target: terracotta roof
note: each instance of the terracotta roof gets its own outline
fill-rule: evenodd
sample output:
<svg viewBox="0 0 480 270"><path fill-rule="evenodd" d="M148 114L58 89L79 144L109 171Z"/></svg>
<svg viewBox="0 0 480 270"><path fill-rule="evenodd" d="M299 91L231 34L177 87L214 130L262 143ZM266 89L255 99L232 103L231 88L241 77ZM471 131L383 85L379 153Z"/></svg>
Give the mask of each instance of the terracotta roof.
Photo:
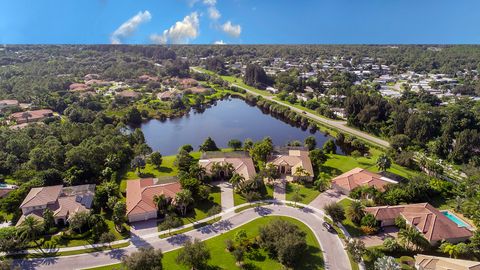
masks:
<svg viewBox="0 0 480 270"><path fill-rule="evenodd" d="M462 260L443 257L433 256L419 254L414 256L415 258L415 263L417 267L422 267L418 269L429 270L453 270L451 269L460 270L480 270L480 262L476 261Z"/></svg>
<svg viewBox="0 0 480 270"><path fill-rule="evenodd" d="M8 100L0 100L0 105L15 105L15 106L19 105L19 104L18 100L10 100L6 99Z"/></svg>
<svg viewBox="0 0 480 270"><path fill-rule="evenodd" d="M224 164L229 163L233 165L235 172L242 176L247 180L253 178L256 174L254 165L252 159L249 157L220 157L216 158L200 159L198 164L203 167L208 171L210 171L213 164L216 163Z"/></svg>
<svg viewBox="0 0 480 270"><path fill-rule="evenodd" d="M89 86L93 85L104 86L112 85L112 82L106 81L95 79L90 79L92 80L88 80L84 83Z"/></svg>
<svg viewBox="0 0 480 270"><path fill-rule="evenodd" d="M397 184L398 182L378 174L369 171L361 168L355 168L338 176L332 179L332 183L333 183L345 189L350 191L359 186L373 186L378 189L382 191L387 184Z"/></svg>
<svg viewBox="0 0 480 270"><path fill-rule="evenodd" d="M160 99L170 99L175 96L176 96L176 93L175 93L171 91L163 91L165 92L161 92L157 94L157 98Z"/></svg>
<svg viewBox="0 0 480 270"><path fill-rule="evenodd" d="M51 186L35 188L32 188L20 206L21 208L26 207L42 206L45 205L54 203L58 198L62 190L63 186L61 185L57 185L55 186Z"/></svg>
<svg viewBox="0 0 480 270"><path fill-rule="evenodd" d="M181 189L181 185L177 182L173 183L161 184L155 184L155 179L151 178L147 178L143 179L129 180L127 182L126 194L127 193L126 199L127 201L127 214L139 214L152 211L156 211L156 206L153 201L155 195L159 195L164 194L166 197L175 198L176 193L178 193Z"/></svg>
<svg viewBox="0 0 480 270"><path fill-rule="evenodd" d="M270 163L272 163L278 166L278 165L287 164L291 167L292 167L292 174L295 173L296 168L298 167L302 167L308 172L310 176L314 176L314 173L310 158L309 157L309 153L308 151L300 150L289 150L287 155L279 155L274 158Z"/></svg>
<svg viewBox="0 0 480 270"><path fill-rule="evenodd" d="M14 119L18 122L20 120L26 120L26 118L24 118L24 113L28 113L31 115L27 118L32 121L33 121L47 117L53 114L53 111L49 109L40 109L42 110L37 110L22 112L13 113L10 117Z"/></svg>
<svg viewBox="0 0 480 270"><path fill-rule="evenodd" d="M158 81L158 77L156 76L152 76L145 74L140 76L139 75L139 80L142 81L146 82L147 81Z"/></svg>
<svg viewBox="0 0 480 270"><path fill-rule="evenodd" d="M117 95L124 97L131 98L136 98L140 96L140 93L130 90L125 90L121 92L116 93L118 94Z"/></svg>
<svg viewBox="0 0 480 270"><path fill-rule="evenodd" d="M198 85L198 81L192 78L185 78L183 79L179 79L178 82L181 86L185 88L192 87Z"/></svg>
<svg viewBox="0 0 480 270"><path fill-rule="evenodd" d="M425 238L431 242L436 242L445 239L452 239L472 236L472 232L466 228L459 226L431 205L427 203L420 203L414 204L392 206L369 207L365 210L374 215L376 219L381 221L394 219L399 216L401 216L410 224L423 234Z"/></svg>
<svg viewBox="0 0 480 270"><path fill-rule="evenodd" d="M1 198L5 197L8 193L12 191L14 189L1 189L0 187L0 198Z"/></svg>
<svg viewBox="0 0 480 270"><path fill-rule="evenodd" d="M69 90L74 91L85 91L90 87L85 84L81 83L72 83L71 85L70 83Z"/></svg>

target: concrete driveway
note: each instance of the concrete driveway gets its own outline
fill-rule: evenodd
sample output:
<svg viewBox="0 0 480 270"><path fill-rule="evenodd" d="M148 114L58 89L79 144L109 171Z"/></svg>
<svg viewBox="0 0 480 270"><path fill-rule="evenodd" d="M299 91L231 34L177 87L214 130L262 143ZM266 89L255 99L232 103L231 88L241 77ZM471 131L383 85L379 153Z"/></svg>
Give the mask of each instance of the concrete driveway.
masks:
<svg viewBox="0 0 480 270"><path fill-rule="evenodd" d="M234 207L234 193L232 184L226 181L221 181L223 182L219 182L213 183L221 188L221 202L222 210L226 210L231 208Z"/></svg>
<svg viewBox="0 0 480 270"><path fill-rule="evenodd" d="M145 235L149 235L158 232L157 224L157 220L153 219L152 220L133 222L131 225L131 232L130 230L132 237L138 236L136 237L141 237Z"/></svg>
<svg viewBox="0 0 480 270"><path fill-rule="evenodd" d="M337 191L333 189L330 189L318 195L309 205L318 209L324 209L325 206L333 202L337 202L343 199L348 197L344 195Z"/></svg>
<svg viewBox="0 0 480 270"><path fill-rule="evenodd" d="M286 180L282 178L283 179L279 179L275 180L274 184L274 188L273 195L274 199L281 200L285 200L286 198Z"/></svg>

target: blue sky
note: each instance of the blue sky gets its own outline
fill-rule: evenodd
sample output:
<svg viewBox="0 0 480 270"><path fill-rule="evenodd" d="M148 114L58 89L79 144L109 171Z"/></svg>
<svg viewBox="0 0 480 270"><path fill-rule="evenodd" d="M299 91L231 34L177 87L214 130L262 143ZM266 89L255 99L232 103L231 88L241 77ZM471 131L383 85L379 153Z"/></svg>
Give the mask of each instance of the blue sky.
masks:
<svg viewBox="0 0 480 270"><path fill-rule="evenodd" d="M0 44L7 44L105 44L114 43L137 44L169 44L180 43L203 44L221 43L234 44L358 44L392 43L396 44L423 43L445 44L466 43L480 43L480 1L475 0L277 0L0 0Z"/></svg>

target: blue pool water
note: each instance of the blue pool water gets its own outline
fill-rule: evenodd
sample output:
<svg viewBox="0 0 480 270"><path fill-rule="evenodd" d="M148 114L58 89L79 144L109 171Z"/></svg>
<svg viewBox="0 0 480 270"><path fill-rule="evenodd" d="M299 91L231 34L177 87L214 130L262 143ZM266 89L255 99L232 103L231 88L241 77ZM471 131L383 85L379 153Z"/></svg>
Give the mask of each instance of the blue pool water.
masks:
<svg viewBox="0 0 480 270"><path fill-rule="evenodd" d="M467 227L469 226L455 215L447 211L445 211L441 213L446 216L448 218L454 222L460 227Z"/></svg>

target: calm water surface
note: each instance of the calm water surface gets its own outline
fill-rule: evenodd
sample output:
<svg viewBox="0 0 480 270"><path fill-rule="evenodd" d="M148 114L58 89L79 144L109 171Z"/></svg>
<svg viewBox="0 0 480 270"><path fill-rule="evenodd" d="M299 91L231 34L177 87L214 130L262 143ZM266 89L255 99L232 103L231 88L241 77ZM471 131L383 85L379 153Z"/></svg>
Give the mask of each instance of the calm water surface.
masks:
<svg viewBox="0 0 480 270"><path fill-rule="evenodd" d="M218 147L227 147L228 140L235 139L242 141L249 138L255 141L260 140L267 136L271 137L275 145L283 145L292 140L298 140L303 143L304 139L312 134L309 130L305 131L299 128L290 125L282 121L262 112L259 108L247 104L242 100L238 99L220 100L210 108L206 109L203 113L197 113L192 111L187 115L183 117L164 121L156 120L151 120L141 125L142 130L148 143L154 151L158 151L164 155L171 155L176 154L179 147L186 144L191 144L196 151L199 147L208 136L213 138ZM317 146L322 146L325 141L329 138L320 132L313 133L317 140ZM340 152L339 147L336 151Z"/></svg>

